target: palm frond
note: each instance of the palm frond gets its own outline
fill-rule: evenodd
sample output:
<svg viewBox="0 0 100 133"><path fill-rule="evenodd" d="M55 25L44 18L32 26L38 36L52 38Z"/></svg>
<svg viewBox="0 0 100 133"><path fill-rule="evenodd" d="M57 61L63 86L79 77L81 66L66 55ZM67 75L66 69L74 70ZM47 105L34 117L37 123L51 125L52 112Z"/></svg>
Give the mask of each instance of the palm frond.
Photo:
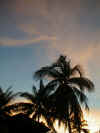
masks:
<svg viewBox="0 0 100 133"><path fill-rule="evenodd" d="M45 95L48 96L52 93L54 93L55 92L59 82L57 81L59 80L53 80L49 82L45 87Z"/></svg>
<svg viewBox="0 0 100 133"><path fill-rule="evenodd" d="M81 90L82 88L84 92L85 89L90 92L94 90L94 86L93 82L88 79L89 78L79 77L80 78L74 77L76 78L72 78L67 81L71 84L73 84L78 85Z"/></svg>
<svg viewBox="0 0 100 133"><path fill-rule="evenodd" d="M39 70L35 72L34 77L36 79L40 79L46 75L47 75L49 70L50 70L50 67L48 66L44 67L43 67Z"/></svg>
<svg viewBox="0 0 100 133"><path fill-rule="evenodd" d="M12 87L8 87L10 88L6 89L5 93L1 87L0 90L0 108L5 108L6 105L10 103L10 101L17 95L15 94L14 94L12 90L11 91Z"/></svg>
<svg viewBox="0 0 100 133"><path fill-rule="evenodd" d="M44 96L46 91L45 87L43 83L43 80L41 78L40 82L40 86L37 93L37 97L40 98L38 97L43 97Z"/></svg>
<svg viewBox="0 0 100 133"><path fill-rule="evenodd" d="M41 69L35 72L34 77L34 78L39 79L41 79L45 77L46 76L53 78L58 78L59 76L59 79L62 75L60 72L55 69L52 69L52 67L42 67Z"/></svg>
<svg viewBox="0 0 100 133"><path fill-rule="evenodd" d="M75 87L73 87L73 90L77 97L78 97L79 101L80 102L85 105L85 109L88 110L89 110L88 103L87 105L88 100L87 96L80 90Z"/></svg>
<svg viewBox="0 0 100 133"><path fill-rule="evenodd" d="M41 91L44 87L43 80L40 80L40 89Z"/></svg>
<svg viewBox="0 0 100 133"><path fill-rule="evenodd" d="M79 65L77 65L71 69L71 74L69 74L73 76L76 75L77 72L80 76L81 78L83 76L84 72L81 66Z"/></svg>
<svg viewBox="0 0 100 133"><path fill-rule="evenodd" d="M7 90L6 88L5 94L7 94L11 91L12 87L11 85L10 88L9 86Z"/></svg>
<svg viewBox="0 0 100 133"><path fill-rule="evenodd" d="M70 60L68 59L69 58L63 55L60 55L60 56L56 62L51 65L52 67L52 68L57 70L62 74L67 77L69 77L71 72L71 67Z"/></svg>
<svg viewBox="0 0 100 133"><path fill-rule="evenodd" d="M32 93L35 97L37 94L37 90L35 86L33 85L32 89Z"/></svg>
<svg viewBox="0 0 100 133"><path fill-rule="evenodd" d="M1 86L0 89L0 96L3 92L3 90Z"/></svg>

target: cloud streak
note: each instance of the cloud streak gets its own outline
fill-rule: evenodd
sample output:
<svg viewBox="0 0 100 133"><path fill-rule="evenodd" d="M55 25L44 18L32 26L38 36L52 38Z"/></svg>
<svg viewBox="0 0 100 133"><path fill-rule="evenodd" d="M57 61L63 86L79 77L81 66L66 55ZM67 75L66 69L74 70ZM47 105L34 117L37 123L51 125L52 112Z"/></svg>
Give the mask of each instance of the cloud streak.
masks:
<svg viewBox="0 0 100 133"><path fill-rule="evenodd" d="M5 46L17 46L28 45L36 43L39 43L41 41L52 41L56 40L56 37L42 36L32 39L31 37L31 39L23 40L18 40L10 38L0 38L0 45Z"/></svg>

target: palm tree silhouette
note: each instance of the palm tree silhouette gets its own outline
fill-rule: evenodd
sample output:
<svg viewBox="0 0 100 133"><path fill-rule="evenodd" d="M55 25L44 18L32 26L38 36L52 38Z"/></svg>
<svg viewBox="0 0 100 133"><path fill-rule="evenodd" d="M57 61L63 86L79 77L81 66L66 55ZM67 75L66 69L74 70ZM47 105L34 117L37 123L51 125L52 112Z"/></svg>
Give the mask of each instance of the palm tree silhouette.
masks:
<svg viewBox="0 0 100 133"><path fill-rule="evenodd" d="M4 119L8 117L7 116L9 117L8 113L9 115L9 112L8 105L15 96L16 94L15 95L11 89L13 87L9 87L6 91L2 91L4 90L0 87L0 119Z"/></svg>
<svg viewBox="0 0 100 133"><path fill-rule="evenodd" d="M52 120L51 122L48 116L49 116L49 106L47 105L49 105L48 101L49 103L48 98L49 96L52 91L52 90L56 85L56 84L52 82L51 84L51 82L44 86L43 82L44 81L40 80L40 87L37 89L34 85L32 89L32 94L27 92L20 93L20 96L23 97L24 97L31 101L31 102L33 106L31 108L27 108L29 111L31 115L33 113L32 119L33 117L33 119L38 121L39 123L42 116L43 117L47 123L50 128L54 131L56 132L54 127L53 126ZM24 104L23 105L24 107Z"/></svg>
<svg viewBox="0 0 100 133"><path fill-rule="evenodd" d="M48 76L48 80L51 79L51 84L53 83L57 84L56 89L55 86L51 89L54 89L54 91L49 97L49 107L51 110L50 118L51 117L52 117L52 121L55 121L55 119L58 119L60 125L62 121L66 127L68 127L69 133L72 133L73 131L73 127L80 133L82 129L83 112L82 111L81 104L83 104L85 105L85 109L89 109L88 105L87 104L87 97L85 93L87 91L91 92L92 91L94 90L94 86L93 82L89 80L90 79L84 77L83 72L80 65L77 65L73 67L72 68L71 63L68 57L61 55L56 62L49 66L43 67L35 73L34 77L37 79L42 79L46 77L47 78ZM84 130L83 130L84 132L86 131Z"/></svg>
<svg viewBox="0 0 100 133"><path fill-rule="evenodd" d="M7 133L12 132L14 133L21 132L19 133L24 132L31 132L29 133L34 132L40 133L44 132L43 133L48 131L51 130L44 125L44 124L37 122L30 118L29 117L29 113L30 115L33 111L33 107L36 107L31 103L20 103L10 104L9 106L10 101L17 95L20 93L13 94L13 90L12 92L11 87L10 87L5 91L4 92L2 88L0 88L0 132L4 132ZM19 113L15 115L11 115L12 110L15 113ZM22 94L22 95L23 96L25 93ZM42 86L42 83L41 84Z"/></svg>

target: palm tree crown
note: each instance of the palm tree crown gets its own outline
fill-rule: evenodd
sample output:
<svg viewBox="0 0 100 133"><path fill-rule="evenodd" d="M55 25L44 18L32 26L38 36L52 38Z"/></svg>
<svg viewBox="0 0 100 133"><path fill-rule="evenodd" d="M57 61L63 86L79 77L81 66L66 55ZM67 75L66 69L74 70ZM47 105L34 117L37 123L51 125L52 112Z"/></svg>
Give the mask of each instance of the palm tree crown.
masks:
<svg viewBox="0 0 100 133"><path fill-rule="evenodd" d="M38 79L43 79L41 78L47 77L52 79L51 83L53 83L57 84L56 88L55 90L55 85L53 89L54 89L54 91L49 97L49 107L51 108L52 116L51 114L53 120L58 119L59 121L59 125L62 121L68 128L70 133L72 132L72 127L75 127L76 131L79 132L81 131L82 127L83 113L81 108L81 104L84 104L87 110L88 108L87 101L87 97L85 93L87 91L91 92L92 91L94 90L94 86L93 82L89 80L90 79L84 77L83 72L80 65L77 65L73 67L72 68L71 63L68 57L61 55L56 62L49 66L43 67L35 73L34 77Z"/></svg>

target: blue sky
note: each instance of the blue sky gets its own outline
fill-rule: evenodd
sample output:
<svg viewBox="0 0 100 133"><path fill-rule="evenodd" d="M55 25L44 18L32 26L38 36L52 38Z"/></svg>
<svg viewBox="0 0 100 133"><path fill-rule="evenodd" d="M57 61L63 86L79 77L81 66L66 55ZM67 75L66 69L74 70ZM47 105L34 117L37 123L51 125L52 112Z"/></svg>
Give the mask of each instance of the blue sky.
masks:
<svg viewBox="0 0 100 133"><path fill-rule="evenodd" d="M26 91L26 90L31 91L32 85L34 84L33 77L34 72L40 68L40 66L44 66L45 64L49 64L50 60L47 55L46 51L45 50L46 46L45 45L41 43L41 45L39 44L32 47L15 47L1 46L0 49L0 61L1 63L0 72L2 76L2 78L0 80L0 84L5 88L6 88L11 85L12 86L14 87L15 91L17 91L21 90Z"/></svg>
<svg viewBox="0 0 100 133"><path fill-rule="evenodd" d="M73 64L81 64L85 71L87 77L94 81L95 85L95 92L89 95L89 102L91 103L91 107L96 110L100 110L100 91L99 87L100 79L100 58L99 60L100 54L100 36L99 38L100 32L100 2L97 0L38 0L1 0L0 3L0 73L1 77L0 80L0 84L3 88L7 88L12 84L14 91L31 91L32 86L34 82L33 79L33 73L41 67L49 64L59 57L60 54L64 54L69 56L72 60Z"/></svg>

